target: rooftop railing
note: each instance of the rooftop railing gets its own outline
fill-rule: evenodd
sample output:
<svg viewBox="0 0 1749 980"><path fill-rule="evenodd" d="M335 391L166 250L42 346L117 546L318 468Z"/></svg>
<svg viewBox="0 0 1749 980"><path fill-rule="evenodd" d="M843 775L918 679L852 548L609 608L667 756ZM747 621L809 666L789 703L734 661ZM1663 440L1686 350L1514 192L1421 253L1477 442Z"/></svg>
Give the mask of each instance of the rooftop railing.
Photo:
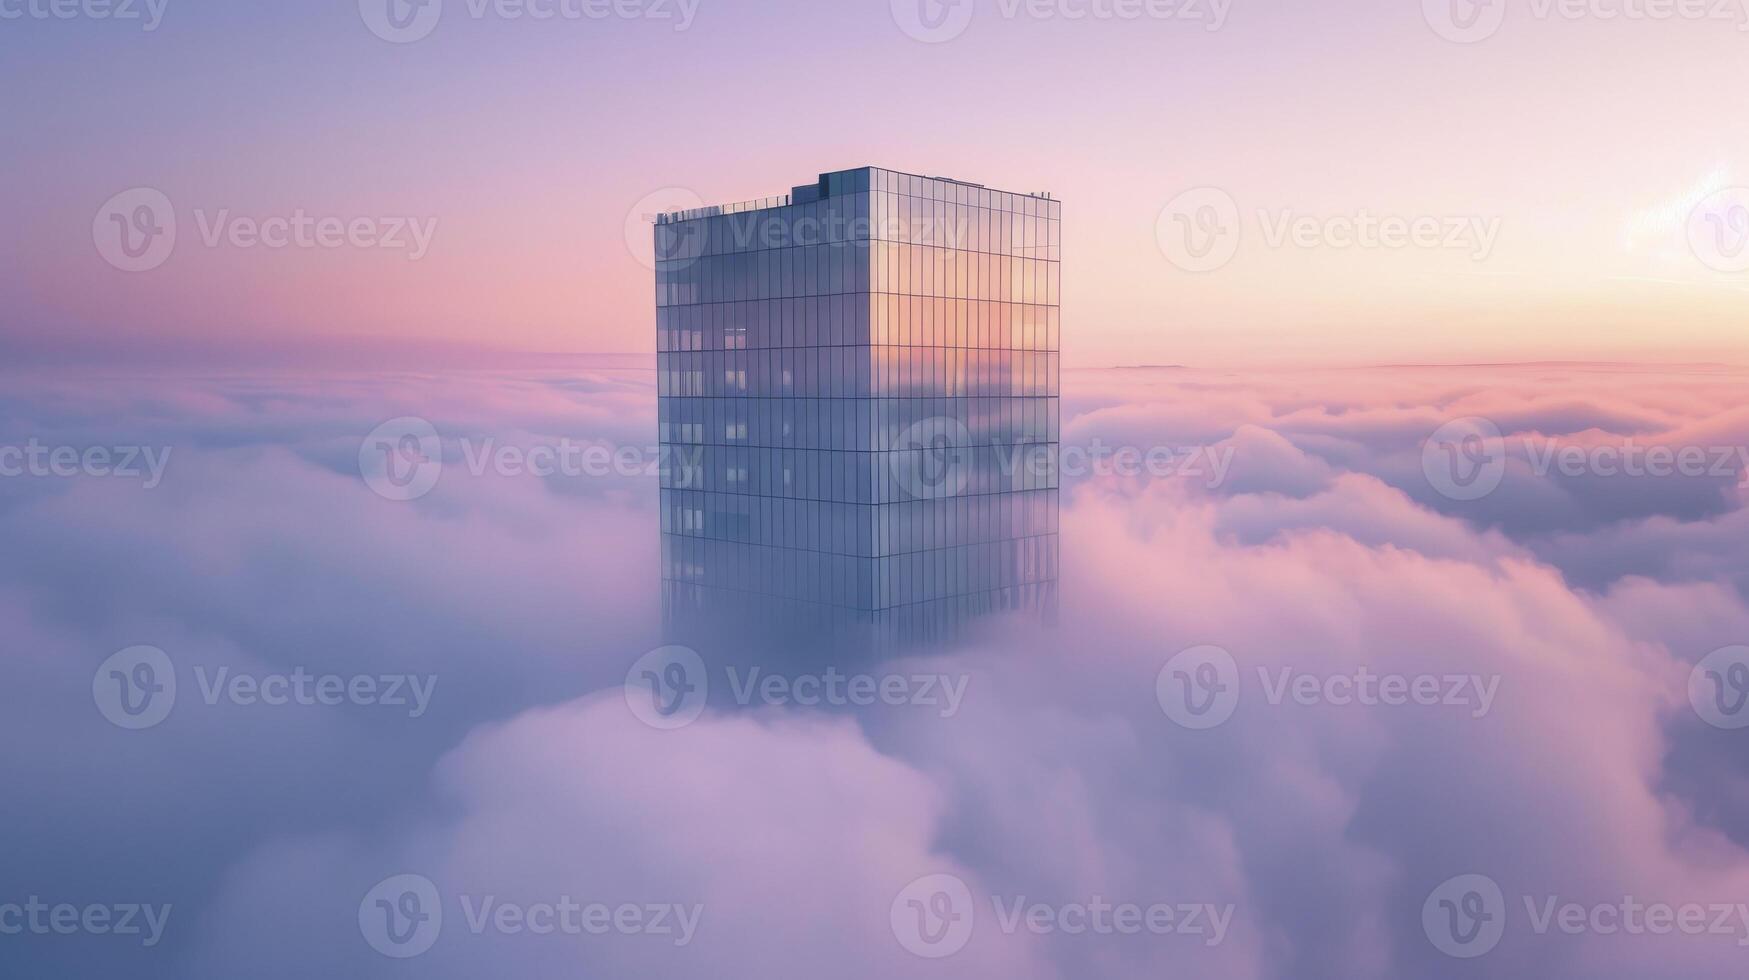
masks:
<svg viewBox="0 0 1749 980"><path fill-rule="evenodd" d="M658 214L655 223L663 224L771 208L787 206L791 203L791 196L787 194L720 205L715 205Z"/></svg>
<svg viewBox="0 0 1749 980"><path fill-rule="evenodd" d="M793 193L726 204L706 206L657 214L655 224L665 224L786 206L795 203ZM1048 192L1015 192L994 190L981 184L946 177L914 175L898 171L884 171L874 167L874 172L888 174L888 179L910 178L970 188L980 193L1052 201L1056 199ZM845 171L823 177L842 176L856 171ZM858 190L867 190L868 180L863 180ZM838 184L834 182L832 194L841 193ZM810 203L814 197L804 196L800 203ZM813 185L803 185L797 190L806 190ZM826 186L821 184L821 193L825 194Z"/></svg>

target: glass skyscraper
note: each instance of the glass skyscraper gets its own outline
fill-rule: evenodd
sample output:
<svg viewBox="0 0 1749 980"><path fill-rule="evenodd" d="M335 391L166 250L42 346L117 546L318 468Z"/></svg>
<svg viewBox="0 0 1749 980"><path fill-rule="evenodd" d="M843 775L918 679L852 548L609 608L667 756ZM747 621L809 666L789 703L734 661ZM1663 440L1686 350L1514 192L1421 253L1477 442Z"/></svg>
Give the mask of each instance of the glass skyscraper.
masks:
<svg viewBox="0 0 1749 980"><path fill-rule="evenodd" d="M863 168L829 173L780 197L659 215L655 224L659 430L665 461L660 488L664 583L670 601L692 589L754 593L872 613L950 605L971 609L1033 606L1054 594L1057 573L1060 203L1046 195L1003 192L963 181Z"/></svg>

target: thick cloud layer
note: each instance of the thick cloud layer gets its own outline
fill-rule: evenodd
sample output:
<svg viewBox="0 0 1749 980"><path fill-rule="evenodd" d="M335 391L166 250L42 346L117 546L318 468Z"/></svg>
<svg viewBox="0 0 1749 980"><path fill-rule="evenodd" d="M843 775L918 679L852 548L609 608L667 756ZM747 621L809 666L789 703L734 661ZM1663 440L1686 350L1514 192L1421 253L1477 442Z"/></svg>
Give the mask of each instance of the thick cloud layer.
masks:
<svg viewBox="0 0 1749 980"><path fill-rule="evenodd" d="M91 476L0 479L0 623L8 640L0 690L7 902L171 903L161 943L113 935L0 935L6 974L121 972L137 976L608 976L1431 977L1740 977L1749 952L1749 730L1724 727L1690 696L1696 663L1749 637L1740 472L1637 476L1599 471L1597 448L1749 446L1744 377L1717 369L1641 372L1558 365L1507 369L1408 369L1246 376L1167 370L1068 375L1064 438L1089 464L1064 481L1061 608L1054 624L990 615L953 643L864 661L738 628L696 645L711 688L696 721L658 728L623 682L639 656L660 645L653 479L641 472L536 475L468 464L484 445L641 447L653 440L648 376L630 372L355 379L270 377L32 381L7 387L0 444L172 446L162 485ZM433 677L428 705L262 703L205 694L218 669L237 674ZM359 475L358 442L387 418L428 418L441 438L442 479L419 500L384 500ZM175 666L177 705L162 725L125 731L94 706L93 675L109 655L138 643L162 648ZM1452 496L1425 444L1447 422L1478 417L1499 429L1499 486L1471 500ZM830 669L898 684L905 697L816 705L804 686ZM381 930L411 909L442 911L442 925L399 946ZM1699 915L1703 928L1627 934L1658 905ZM536 930L570 901L608 916L604 928ZM1221 675L1214 716L1188 711L1204 663ZM1539 464L1570 445L1586 460L1572 476ZM1441 889L1464 875L1486 876L1493 896ZM429 884L435 904L400 905L410 890L401 874ZM746 682L758 666L778 688Z"/></svg>

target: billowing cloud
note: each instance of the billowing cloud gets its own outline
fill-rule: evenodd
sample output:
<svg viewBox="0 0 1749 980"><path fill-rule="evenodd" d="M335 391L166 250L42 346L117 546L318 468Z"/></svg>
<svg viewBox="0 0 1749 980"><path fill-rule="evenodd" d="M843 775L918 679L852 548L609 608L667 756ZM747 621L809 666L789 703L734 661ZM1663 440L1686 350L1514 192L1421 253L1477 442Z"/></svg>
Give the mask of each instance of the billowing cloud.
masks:
<svg viewBox="0 0 1749 980"><path fill-rule="evenodd" d="M82 444L157 439L178 447L162 488L86 479L0 483L0 617L15 648L0 695L12 837L4 852L24 893L176 902L170 930L154 955L87 937L0 938L0 963L19 972L117 970L148 976L618 975L1156 977L1164 970L1204 977L1738 977L1749 936L1749 788L1740 732L1713 725L1690 700L1695 665L1749 636L1735 479L1542 474L1515 455L1495 492L1471 501L1443 496L1425 472L1422 441L1451 417L1489 417L1505 435L1581 447L1742 443L1738 379L1709 368L1689 376L1548 366L1239 377L1180 371L1117 372L1065 420L1065 441L1231 451L1223 480L1084 474L1063 495L1061 609L1054 625L992 615L952 644L862 662L744 631L704 633L707 671L761 667L787 681L828 667L962 684L957 707L741 702L720 673L702 717L677 731L649 727L620 686L635 656L660 643L651 481L634 475L575 479L468 473L461 438L528 446L570 438L630 446L649 438L647 380L627 372L587 380L406 378L380 393L308 381L144 382L93 408L52 389L13 391L7 438ZM429 714L202 701L196 669L436 674ZM429 417L444 435L444 476L430 495L402 504L372 494L346 456L373 425L407 413ZM183 686L170 719L149 731L121 731L92 707L93 670L112 652L142 642L165 649ZM445 914L430 951L401 962L374 949L359 908L378 883L404 873L430 880ZM600 935L530 934L527 912L568 897L585 906L702 909L690 937L623 925ZM1441 907L1436 889L1460 875L1482 875L1500 890L1499 940L1475 960L1446 955L1424 916L1468 914L1467 894ZM905 917L935 912L937 874L964 883L970 937L953 956L927 960L906 947ZM1705 910L1697 934L1603 934L1622 906ZM1113 905L1172 910L1177 927L1123 933L1071 927ZM1231 717L1204 727L1171 700L1211 675Z"/></svg>

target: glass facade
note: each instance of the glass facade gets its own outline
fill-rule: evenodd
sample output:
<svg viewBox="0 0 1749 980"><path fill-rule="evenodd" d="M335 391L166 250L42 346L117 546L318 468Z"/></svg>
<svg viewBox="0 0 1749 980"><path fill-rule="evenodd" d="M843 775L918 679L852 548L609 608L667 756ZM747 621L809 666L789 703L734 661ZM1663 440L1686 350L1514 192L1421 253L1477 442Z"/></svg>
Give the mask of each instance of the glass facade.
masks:
<svg viewBox="0 0 1749 980"><path fill-rule="evenodd" d="M655 223L659 421L664 457L661 491L664 580L673 584L747 591L862 610L975 598L982 605L1027 601L1022 593L1054 589L1057 571L1060 203L1043 195L1007 193L952 180L866 168L826 174L788 196L662 215Z"/></svg>

